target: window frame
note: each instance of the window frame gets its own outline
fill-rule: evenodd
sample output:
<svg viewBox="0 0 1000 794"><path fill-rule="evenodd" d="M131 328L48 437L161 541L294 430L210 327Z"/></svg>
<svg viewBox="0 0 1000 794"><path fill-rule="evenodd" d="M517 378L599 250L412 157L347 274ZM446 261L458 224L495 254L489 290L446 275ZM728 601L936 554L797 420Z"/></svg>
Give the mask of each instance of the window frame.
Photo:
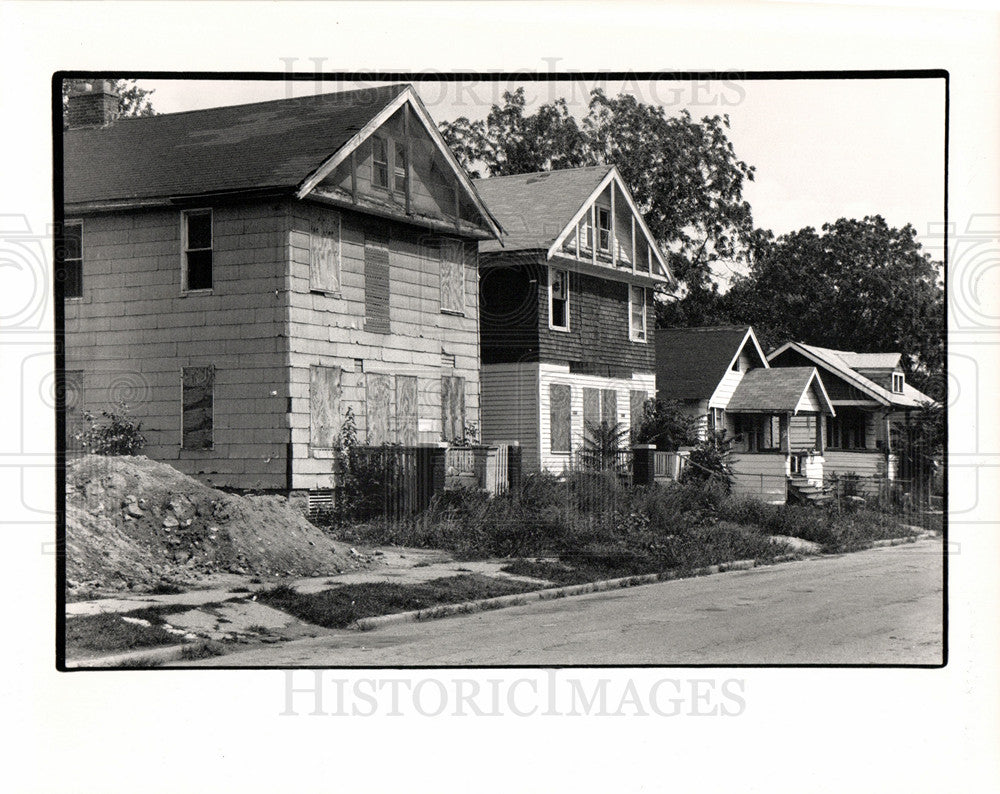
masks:
<svg viewBox="0 0 1000 794"><path fill-rule="evenodd" d="M83 246L83 219L64 221L60 248L62 249L62 268L64 272L63 286L63 299L68 300L80 301L83 297L83 263L84 259ZM79 231L79 256L74 258L66 257L66 230L70 227L77 227ZM70 262L77 262L78 276L76 280L79 285L79 294L70 295L65 292L69 281L66 277Z"/></svg>
<svg viewBox="0 0 1000 794"><path fill-rule="evenodd" d="M202 365L192 365L181 366L181 394L180 407L181 413L180 420L180 452L185 455L193 453L206 453L215 451L215 440L214 435L216 419L215 410L216 406L215 391L217 369L214 364ZM211 433L209 445L200 447L186 446L185 441L185 403L184 399L185 383L185 372L189 369L211 370L212 375L211 392Z"/></svg>
<svg viewBox="0 0 1000 794"><path fill-rule="evenodd" d="M645 343L649 343L646 291L647 288L640 285L628 284L628 310L629 338L631 342ZM633 325L634 317L635 304L634 297L634 290L641 291L642 323L641 333Z"/></svg>
<svg viewBox="0 0 1000 794"><path fill-rule="evenodd" d="M181 210L181 294L210 294L214 289L214 210L210 207L201 207ZM209 251L211 255L210 270L211 286L193 288L189 287L189 272L188 253ZM209 219L209 248L189 248L189 220L190 216L207 212Z"/></svg>
<svg viewBox="0 0 1000 794"><path fill-rule="evenodd" d="M336 241L333 247L334 265L336 273L337 288L333 290L328 289L314 283L313 263L312 258L314 254L313 240L319 233L313 229L322 222L314 222L310 224L309 238L310 242L309 285L309 292L334 297L340 297L342 289L342 215L338 212L328 214L324 220L335 218L336 234Z"/></svg>
<svg viewBox="0 0 1000 794"><path fill-rule="evenodd" d="M377 134L372 134L372 163L371 184L375 188L391 192L390 181L392 174L392 170L390 162L390 141L388 136ZM384 160L378 160L376 157L376 142L380 143L383 147L383 152ZM376 179L376 174L383 173L380 167L384 167L384 183Z"/></svg>
<svg viewBox="0 0 1000 794"><path fill-rule="evenodd" d="M902 394L904 390L905 378L904 373L892 373L892 387L891 391L896 394ZM896 387L898 382L898 388Z"/></svg>
<svg viewBox="0 0 1000 794"><path fill-rule="evenodd" d="M548 278L548 323L550 330L562 332L570 332L570 295L569 270L550 266ZM554 299L553 286L554 276L556 272L564 274L564 280L565 298L563 299L565 303L564 315L565 325L556 325L553 320L554 316L553 305L554 307Z"/></svg>
<svg viewBox="0 0 1000 794"><path fill-rule="evenodd" d="M439 254L439 300L441 313L456 316L466 316L468 307L466 250L464 242L451 238L442 238L439 242L438 248ZM461 308L451 308L445 306L445 277L444 264L447 262L458 267L461 280ZM453 262L448 259L451 252L456 252L461 258Z"/></svg>
<svg viewBox="0 0 1000 794"><path fill-rule="evenodd" d="M611 209L599 205L596 206L595 221L597 249L599 253L611 254ZM607 222L607 226L602 225L602 216Z"/></svg>
<svg viewBox="0 0 1000 794"><path fill-rule="evenodd" d="M573 393L573 384L561 381L549 382L549 425L548 440L549 454L554 455L571 455L573 448L573 423L572 419L573 415L572 407ZM554 432L555 424L552 420L553 409L552 402L553 388L566 388L569 396L567 404L569 415L569 432L566 434L567 438L567 445L566 449L556 449L554 445Z"/></svg>
<svg viewBox="0 0 1000 794"><path fill-rule="evenodd" d="M405 194L408 188L409 176L409 171L407 159L406 144L405 140L399 140L394 138L392 141L393 145L392 172L392 192ZM400 185L400 179L402 179L402 185ZM402 160L402 165L400 165L400 160Z"/></svg>

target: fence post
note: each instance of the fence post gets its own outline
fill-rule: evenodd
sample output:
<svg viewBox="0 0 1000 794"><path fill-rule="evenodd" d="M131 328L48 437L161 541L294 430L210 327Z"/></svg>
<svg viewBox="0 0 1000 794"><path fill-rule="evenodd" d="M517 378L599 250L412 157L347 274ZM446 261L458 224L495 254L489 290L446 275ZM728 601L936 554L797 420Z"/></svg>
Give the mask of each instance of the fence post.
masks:
<svg viewBox="0 0 1000 794"><path fill-rule="evenodd" d="M508 447L508 468L507 472L508 478L508 489L515 490L520 487L522 479L522 450L520 446L516 444Z"/></svg>
<svg viewBox="0 0 1000 794"><path fill-rule="evenodd" d="M632 447L633 459L633 484L638 485L652 485L655 481L655 463L656 447L652 444L638 444Z"/></svg>

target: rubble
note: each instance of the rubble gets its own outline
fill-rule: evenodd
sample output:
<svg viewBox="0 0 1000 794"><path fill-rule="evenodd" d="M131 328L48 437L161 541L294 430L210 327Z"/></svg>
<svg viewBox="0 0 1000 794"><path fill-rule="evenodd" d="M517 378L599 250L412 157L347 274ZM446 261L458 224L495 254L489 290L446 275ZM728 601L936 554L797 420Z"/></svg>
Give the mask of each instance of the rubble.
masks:
<svg viewBox="0 0 1000 794"><path fill-rule="evenodd" d="M213 489L163 463L143 457L109 457L88 455L67 463L67 579L72 589L147 590L165 582L194 584L203 576L224 572L261 576L303 576L332 574L349 567L368 566L370 557L336 544L278 496L244 496Z"/></svg>

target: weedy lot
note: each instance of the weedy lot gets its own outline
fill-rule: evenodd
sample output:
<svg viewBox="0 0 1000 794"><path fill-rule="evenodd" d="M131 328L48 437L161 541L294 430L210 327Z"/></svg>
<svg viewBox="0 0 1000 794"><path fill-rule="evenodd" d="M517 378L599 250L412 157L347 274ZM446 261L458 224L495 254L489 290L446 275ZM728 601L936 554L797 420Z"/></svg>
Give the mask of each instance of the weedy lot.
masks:
<svg viewBox="0 0 1000 794"><path fill-rule="evenodd" d="M517 490L491 498L475 490L444 492L423 515L404 521L323 526L324 534L334 543L385 549L369 557L387 560L401 547L429 550L425 560L395 558L392 566L307 579L246 577L229 583L219 596L186 601L199 592L175 583L157 584L147 598L160 600L139 609L133 600L112 608L119 614L74 614L67 619L67 653L78 658L177 643L213 643L210 653L226 652L241 645L277 642L365 624L365 619L404 612L424 612L428 617L444 613L449 606L563 586L650 575L671 579L742 559L765 564L797 554L838 553L869 547L876 540L912 538L916 530L889 513L852 503L840 508L769 504L730 496L721 485L704 481L643 488L625 487L613 474L588 473L559 478L546 475L528 476Z"/></svg>

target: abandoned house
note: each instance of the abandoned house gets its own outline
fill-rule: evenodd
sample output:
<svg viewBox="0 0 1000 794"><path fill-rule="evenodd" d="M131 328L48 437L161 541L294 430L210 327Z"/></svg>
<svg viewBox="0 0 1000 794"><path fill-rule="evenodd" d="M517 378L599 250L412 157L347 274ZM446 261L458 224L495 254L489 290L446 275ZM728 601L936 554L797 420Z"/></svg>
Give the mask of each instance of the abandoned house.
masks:
<svg viewBox="0 0 1000 794"><path fill-rule="evenodd" d="M870 492L875 490L879 479L893 480L897 478L899 460L895 451L896 435L911 413L932 402L930 398L908 383L900 363L901 353L860 353L835 350L790 341L774 350L767 358L773 368L809 366L817 366L837 414L826 419L825 472L835 475L855 474L862 478L861 489Z"/></svg>
<svg viewBox="0 0 1000 794"><path fill-rule="evenodd" d="M502 231L444 141L412 86L399 85L139 118L114 119L118 101L104 80L76 90L69 98L70 129L63 133L65 356L70 430L84 410L99 411L125 398L148 440L145 453L216 486L282 490L330 488L338 436L349 408L361 442L419 444L457 439L480 420L478 241L497 241Z"/></svg>
<svg viewBox="0 0 1000 794"><path fill-rule="evenodd" d="M485 239L480 245L482 396L482 436L484 443L519 443L525 471L543 469L558 473L572 466L590 428L603 422L629 427L641 417L644 402L655 394L653 289L674 281L642 216L615 166L606 165L476 180L480 195L506 232L503 241Z"/></svg>
<svg viewBox="0 0 1000 794"><path fill-rule="evenodd" d="M817 369L811 365L772 370L751 326L722 326L714 327L661 329L656 334L657 398L677 402L697 421L701 439L712 433L723 433L732 443L731 467L734 475L733 492L755 495L770 502L785 502L789 491L803 499L820 498L824 475L825 436L824 417L828 420L836 414Z"/></svg>

